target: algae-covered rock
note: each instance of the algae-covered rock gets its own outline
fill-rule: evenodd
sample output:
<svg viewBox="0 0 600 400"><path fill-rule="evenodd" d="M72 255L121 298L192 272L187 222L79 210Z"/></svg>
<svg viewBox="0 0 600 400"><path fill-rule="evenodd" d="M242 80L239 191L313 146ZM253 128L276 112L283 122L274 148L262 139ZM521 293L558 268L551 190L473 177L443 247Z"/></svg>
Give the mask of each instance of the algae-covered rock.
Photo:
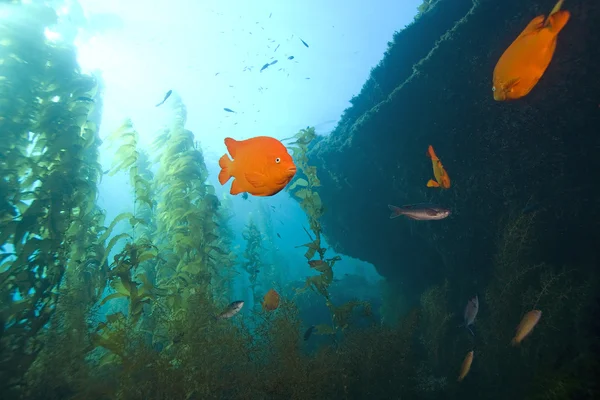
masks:
<svg viewBox="0 0 600 400"><path fill-rule="evenodd" d="M536 15L549 14L553 1L479 1L441 0L407 28L396 34L385 56L330 136L318 142L308 154L309 162L319 170L322 186L317 189L328 210L321 218L323 231L334 250L373 263L381 274L395 281L402 290L414 292L413 301L428 284L446 277L460 279L463 286L474 286L486 277L497 234L508 215L519 214L526 206L537 205L544 212L539 216L548 229L540 233L539 241L548 249L545 258L559 258L562 264L566 255L576 253L583 258L593 256L583 243L600 243L598 231L593 226L598 219L599 192L586 171L598 170L600 162L596 155L600 140L597 133L600 117L597 94L600 89L597 71L600 59L600 37L597 30L600 8L597 2L565 2L563 7L571 10L571 20L560 34L555 55L546 73L528 96L513 102L495 102L492 95L492 71L501 54ZM444 221L421 222L388 218L387 204L399 205L426 201L438 203L452 208L453 215ZM426 157L427 145L433 145L452 180L452 189L443 191L425 186L432 173L430 160Z"/></svg>

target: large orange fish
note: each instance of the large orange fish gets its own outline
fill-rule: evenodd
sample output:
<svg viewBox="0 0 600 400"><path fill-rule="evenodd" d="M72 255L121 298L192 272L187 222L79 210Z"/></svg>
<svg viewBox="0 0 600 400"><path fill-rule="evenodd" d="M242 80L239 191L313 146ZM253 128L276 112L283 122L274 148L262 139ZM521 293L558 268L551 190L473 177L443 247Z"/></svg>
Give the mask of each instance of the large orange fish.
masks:
<svg viewBox="0 0 600 400"><path fill-rule="evenodd" d="M516 334L510 343L514 346L518 345L533 329L539 321L541 317L542 312L539 310L532 310L525 314L522 319L516 330Z"/></svg>
<svg viewBox="0 0 600 400"><path fill-rule="evenodd" d="M501 56L493 72L493 95L495 100L500 101L518 99L528 94L543 75L553 56L556 46L558 34L570 19L570 12L560 9L564 0L559 0L547 18L543 15L538 16L532 20L518 37L512 43Z"/></svg>
<svg viewBox="0 0 600 400"><path fill-rule="evenodd" d="M264 309L268 311L272 311L278 308L279 303L280 299L280 295L273 289L271 289L265 294L262 305Z"/></svg>
<svg viewBox="0 0 600 400"><path fill-rule="evenodd" d="M234 177L230 191L233 196L243 192L249 193L255 196L271 196L282 190L296 174L296 167L292 158L283 144L275 138L262 136L249 139L238 141L228 137L224 141L232 160L225 154L220 158L219 163L221 170L218 177L220 183L224 185L230 178Z"/></svg>
<svg viewBox="0 0 600 400"><path fill-rule="evenodd" d="M450 179L442 164L440 160L436 155L432 146L430 145L428 149L428 156L431 158L435 180L430 179L427 183L427 187L440 187L446 189L450 188Z"/></svg>
<svg viewBox="0 0 600 400"><path fill-rule="evenodd" d="M460 382L466 377L470 370L474 356L474 352L473 350L469 352L468 352L464 359L462 364L461 367L457 381Z"/></svg>

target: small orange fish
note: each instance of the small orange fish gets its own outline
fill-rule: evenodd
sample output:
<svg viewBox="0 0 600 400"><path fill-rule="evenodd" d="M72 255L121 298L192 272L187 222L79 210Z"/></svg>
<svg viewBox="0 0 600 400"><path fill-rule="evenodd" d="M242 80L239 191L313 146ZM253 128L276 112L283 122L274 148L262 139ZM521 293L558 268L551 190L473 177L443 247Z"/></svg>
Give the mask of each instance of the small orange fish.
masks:
<svg viewBox="0 0 600 400"><path fill-rule="evenodd" d="M533 329L539 321L541 317L542 313L540 310L532 310L525 314L516 329L516 333L514 337L511 341L512 346L517 346Z"/></svg>
<svg viewBox="0 0 600 400"><path fill-rule="evenodd" d="M435 181L431 179L427 182L427 187L440 187L446 189L450 188L450 179L442 164L440 160L436 155L432 146L430 144L427 155L431 158L432 162Z"/></svg>
<svg viewBox="0 0 600 400"><path fill-rule="evenodd" d="M262 305L264 310L271 311L277 309L280 301L280 295L273 289L271 289L265 294Z"/></svg>
<svg viewBox="0 0 600 400"><path fill-rule="evenodd" d="M469 352L468 352L464 359L462 364L461 367L457 381L457 382L461 382L467 375L469 372L474 356L474 352L473 350Z"/></svg>
<svg viewBox="0 0 600 400"><path fill-rule="evenodd" d="M255 196L271 196L279 192L289 183L296 173L296 167L292 158L283 144L277 139L264 136L258 136L247 140L237 141L231 138L225 138L225 144L229 153L233 157L232 161L226 153L220 158L219 163L221 170L218 177L220 183L224 185L230 178L234 177L230 191L233 196L243 192L249 193Z"/></svg>
<svg viewBox="0 0 600 400"><path fill-rule="evenodd" d="M522 32L512 43L501 56L493 72L493 95L495 100L500 101L518 99L528 94L541 78L552 59L557 44L557 36L569 20L570 12L560 9L564 0L559 0L547 18L543 15L538 16L532 20Z"/></svg>

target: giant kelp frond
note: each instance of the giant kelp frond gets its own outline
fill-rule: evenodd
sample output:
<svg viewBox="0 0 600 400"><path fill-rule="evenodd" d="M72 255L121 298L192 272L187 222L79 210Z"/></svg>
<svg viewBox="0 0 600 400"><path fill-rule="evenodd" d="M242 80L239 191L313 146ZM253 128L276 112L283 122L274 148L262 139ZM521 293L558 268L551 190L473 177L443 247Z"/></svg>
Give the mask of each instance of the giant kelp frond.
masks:
<svg viewBox="0 0 600 400"><path fill-rule="evenodd" d="M159 166L154 184L155 191L158 201L156 208L156 243L162 257L156 267L156 283L169 292L161 303L170 315L166 318L168 331L173 331L175 325L185 321L189 312L188 301L192 296L203 296L208 302L214 294L210 284L221 279L218 270L222 267L229 268L233 265L230 252L219 238L218 211L220 204L213 187L206 182L208 174L201 149L196 146L193 133L185 129L186 117L186 108L177 94L173 93L171 97L172 115L171 122L155 140L155 151L159 152Z"/></svg>
<svg viewBox="0 0 600 400"><path fill-rule="evenodd" d="M292 149L294 160L298 168L304 175L306 179L299 177L291 184L287 190L292 192L297 197L302 199L300 205L308 217L310 229L313 233L314 237L305 229L305 230L311 242L296 247L308 247L305 255L309 264L314 269L316 264L320 266L321 275L314 277L308 277L306 287L311 287L326 298L328 297L328 287L333 280L333 272L331 268L334 263L323 261L325 253L327 249L321 246L321 234L322 230L319 220L324 211L319 194L313 189L321 185L317 176L315 167L308 165L307 153L309 144L316 136L314 128L309 127L300 131L293 137L295 141L291 143L290 149ZM315 254L319 254L319 260L315 261L311 261Z"/></svg>
<svg viewBox="0 0 600 400"><path fill-rule="evenodd" d="M42 349L42 342L35 339L55 311L61 283L67 267L82 269L97 257L94 250L87 251L90 235L97 228L96 187L100 175L97 153L96 123L88 120L95 103L78 101L80 97L94 98L97 83L94 78L79 74L74 47L68 45L47 43L44 36L45 24L54 21L54 11L43 5L11 6L9 19L3 19L0 29L2 38L0 94L0 128L2 139L0 143L0 176L2 183L0 197L0 244L4 252L0 269L0 323L3 329L0 339L0 380L3 386L12 384L31 364ZM90 293L96 289L88 286Z"/></svg>
<svg viewBox="0 0 600 400"><path fill-rule="evenodd" d="M138 132L135 130L131 119L126 119L120 127L110 135L107 139L111 144L114 143L120 142L120 145L114 154L112 167L108 175L112 176L121 171L136 167L139 156L138 146L139 136ZM135 173L129 175L135 176Z"/></svg>
<svg viewBox="0 0 600 400"><path fill-rule="evenodd" d="M259 272L263 269L264 264L262 260L262 253L264 249L262 246L262 236L256 225L251 218L242 234L243 239L246 241L246 247L243 254L245 260L242 264L242 267L249 276L252 291L255 305L260 303L260 296L257 292L257 281Z"/></svg>

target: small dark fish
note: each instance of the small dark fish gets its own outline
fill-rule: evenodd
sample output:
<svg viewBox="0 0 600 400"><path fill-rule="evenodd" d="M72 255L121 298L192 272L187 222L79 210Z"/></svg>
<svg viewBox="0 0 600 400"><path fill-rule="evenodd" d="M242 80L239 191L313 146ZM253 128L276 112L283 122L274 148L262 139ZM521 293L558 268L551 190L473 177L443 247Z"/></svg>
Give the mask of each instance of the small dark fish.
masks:
<svg viewBox="0 0 600 400"><path fill-rule="evenodd" d="M304 341L307 341L309 339L313 332L316 326L312 325L305 331L304 336Z"/></svg>
<svg viewBox="0 0 600 400"><path fill-rule="evenodd" d="M281 237L279 233L277 233L277 235L281 240Z"/></svg>
<svg viewBox="0 0 600 400"><path fill-rule="evenodd" d="M214 75L217 76L221 73L219 72L218 72Z"/></svg>
<svg viewBox="0 0 600 400"><path fill-rule="evenodd" d="M304 45L304 46L308 48L309 46L307 43L300 38L299 38Z"/></svg>
<svg viewBox="0 0 600 400"><path fill-rule="evenodd" d="M280 46L280 44L278 44L274 51L275 53L277 50Z"/></svg>
<svg viewBox="0 0 600 400"><path fill-rule="evenodd" d="M289 55L288 60L293 60L294 58L294 56L290 56Z"/></svg>
<svg viewBox="0 0 600 400"><path fill-rule="evenodd" d="M273 65L277 63L278 61L279 60L275 60L273 61L268 65Z"/></svg>
<svg viewBox="0 0 600 400"><path fill-rule="evenodd" d="M451 212L450 210L437 205L425 203L407 205L400 207L389 205L387 206L392 212L390 215L390 219L392 219L402 215L414 220L440 220L449 216Z"/></svg>
<svg viewBox="0 0 600 400"><path fill-rule="evenodd" d="M270 207L274 210L276 209L275 206L271 205Z"/></svg>
<svg viewBox="0 0 600 400"><path fill-rule="evenodd" d="M259 273L261 271L257 269L255 272L255 273Z"/></svg>
<svg viewBox="0 0 600 400"><path fill-rule="evenodd" d="M234 301L221 313L215 318L218 319L228 319L232 317L238 313L242 308L244 304L244 301Z"/></svg>
<svg viewBox="0 0 600 400"><path fill-rule="evenodd" d="M235 111L232 111L234 110L228 108L224 108L224 111L232 113L235 113Z"/></svg>
<svg viewBox="0 0 600 400"><path fill-rule="evenodd" d="M270 13L269 18L271 18L272 14L273 13Z"/></svg>
<svg viewBox="0 0 600 400"><path fill-rule="evenodd" d="M261 68L259 72L261 72L267 68L268 68L270 64L269 63L265 63L267 64L264 64L262 68Z"/></svg>
<svg viewBox="0 0 600 400"><path fill-rule="evenodd" d="M243 198L241 199L247 200L248 198L248 194L247 192L243 192L241 197Z"/></svg>
<svg viewBox="0 0 600 400"><path fill-rule="evenodd" d="M155 107L158 107L165 103L165 101L169 98L172 93L172 90L169 90L166 94L162 102L158 103Z"/></svg>

